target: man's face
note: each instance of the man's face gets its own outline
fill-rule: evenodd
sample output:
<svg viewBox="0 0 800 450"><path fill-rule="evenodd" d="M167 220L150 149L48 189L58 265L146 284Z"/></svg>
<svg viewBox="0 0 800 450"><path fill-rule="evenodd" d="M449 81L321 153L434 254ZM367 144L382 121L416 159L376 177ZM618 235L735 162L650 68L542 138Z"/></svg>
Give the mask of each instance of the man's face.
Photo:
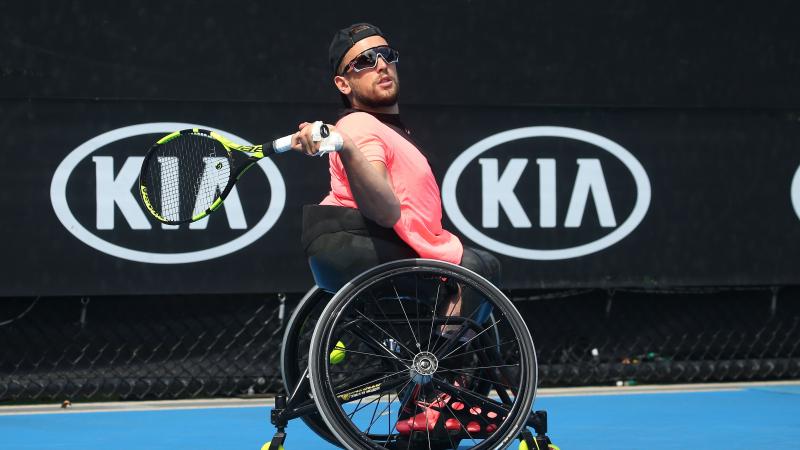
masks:
<svg viewBox="0 0 800 450"><path fill-rule="evenodd" d="M353 94L353 106L379 107L392 106L397 103L399 92L399 82L396 64L387 64L383 57L378 57L376 68L363 70L359 72L350 69L342 76L343 80L336 81L337 86L344 95ZM339 68L339 73L357 56L364 51L375 47L388 45L385 39L379 36L371 36L357 42L345 55Z"/></svg>

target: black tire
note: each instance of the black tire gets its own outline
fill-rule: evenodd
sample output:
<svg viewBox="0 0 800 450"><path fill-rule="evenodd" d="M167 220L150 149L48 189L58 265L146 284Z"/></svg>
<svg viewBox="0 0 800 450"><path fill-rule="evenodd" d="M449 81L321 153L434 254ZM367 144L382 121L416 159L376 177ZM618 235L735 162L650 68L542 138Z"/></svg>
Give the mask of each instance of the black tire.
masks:
<svg viewBox="0 0 800 450"><path fill-rule="evenodd" d="M314 285L303 297L293 311L287 323L282 342L280 360L282 377L285 390L288 396L292 393L299 383L302 375L307 366L309 346L316 322L327 303L331 299L332 294ZM333 445L340 445L319 414L314 413L300 417L307 426L318 435Z"/></svg>
<svg viewBox="0 0 800 450"><path fill-rule="evenodd" d="M527 326L509 299L484 278L460 266L435 260L413 259L387 263L365 272L343 287L326 306L315 328L310 348L309 362L313 397L322 418L341 444L352 449L407 448L411 439L420 439L420 431L399 433L401 422L413 422L409 417L419 417L418 411L436 399L449 398L439 405L443 414L455 413L447 402L460 403L475 414L479 432L470 433L461 418L453 422L461 429L431 437L436 428L427 429L427 448L456 448L467 434L474 450L506 448L526 425L536 393L537 376L536 353ZM446 302L440 303L441 286L458 286L458 296L468 295L468 289L474 290L490 305L493 317L478 320L475 311L467 317L437 313ZM343 336L348 336L347 362L334 366L329 359L329 352ZM497 401L481 391L486 389L474 381L480 377L490 381L501 400ZM492 412L499 418L490 424ZM483 365L473 365L477 357ZM395 402L399 411L392 415ZM496 342L495 335L501 336L502 342ZM385 394L387 406L381 406Z"/></svg>

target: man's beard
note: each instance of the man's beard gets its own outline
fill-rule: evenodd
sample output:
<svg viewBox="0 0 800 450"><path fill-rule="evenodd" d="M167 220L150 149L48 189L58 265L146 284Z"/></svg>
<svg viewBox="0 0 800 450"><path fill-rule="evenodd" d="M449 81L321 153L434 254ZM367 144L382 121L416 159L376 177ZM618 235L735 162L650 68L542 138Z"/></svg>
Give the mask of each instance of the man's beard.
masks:
<svg viewBox="0 0 800 450"><path fill-rule="evenodd" d="M353 90L354 99L361 105L370 108L376 108L393 106L397 103L399 95L399 84L395 83L396 87L392 95L386 96L382 96L374 98L363 94L355 90Z"/></svg>

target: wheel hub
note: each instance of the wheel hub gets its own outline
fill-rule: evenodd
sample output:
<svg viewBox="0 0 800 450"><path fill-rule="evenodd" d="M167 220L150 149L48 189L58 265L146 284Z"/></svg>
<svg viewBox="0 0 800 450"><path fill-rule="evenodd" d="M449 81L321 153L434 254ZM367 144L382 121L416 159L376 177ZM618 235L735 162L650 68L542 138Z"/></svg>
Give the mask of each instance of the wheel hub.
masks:
<svg viewBox="0 0 800 450"><path fill-rule="evenodd" d="M430 352L420 352L414 357L411 368L411 376L414 381L419 384L425 384L431 381L434 373L438 370L438 360L434 354Z"/></svg>

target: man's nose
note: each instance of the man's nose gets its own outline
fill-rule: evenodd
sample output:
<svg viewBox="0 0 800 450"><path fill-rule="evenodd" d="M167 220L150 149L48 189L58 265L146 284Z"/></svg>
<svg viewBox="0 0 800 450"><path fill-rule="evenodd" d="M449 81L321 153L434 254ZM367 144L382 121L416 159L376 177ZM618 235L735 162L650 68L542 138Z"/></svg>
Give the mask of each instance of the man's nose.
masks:
<svg viewBox="0 0 800 450"><path fill-rule="evenodd" d="M386 70L389 64L386 61L382 55L378 55L377 57L376 70L380 71L381 70Z"/></svg>

